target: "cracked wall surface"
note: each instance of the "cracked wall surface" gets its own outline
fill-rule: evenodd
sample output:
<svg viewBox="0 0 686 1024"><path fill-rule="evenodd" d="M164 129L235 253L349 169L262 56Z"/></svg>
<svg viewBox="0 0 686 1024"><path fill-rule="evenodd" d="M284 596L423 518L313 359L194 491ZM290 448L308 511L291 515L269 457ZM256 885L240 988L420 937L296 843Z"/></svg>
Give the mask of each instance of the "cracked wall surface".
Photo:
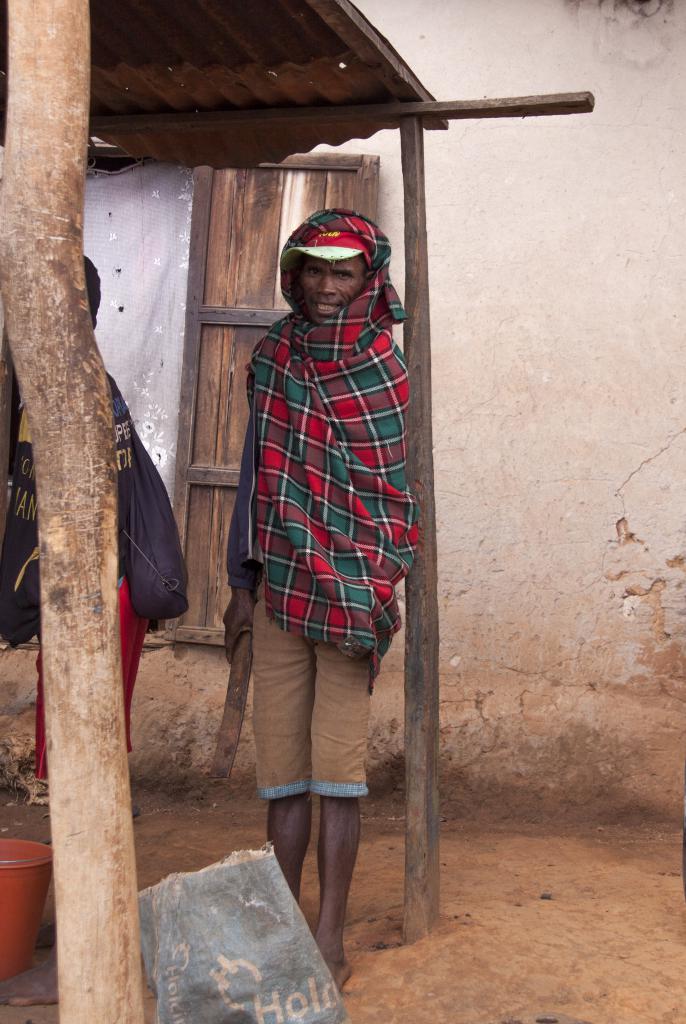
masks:
<svg viewBox="0 0 686 1024"><path fill-rule="evenodd" d="M597 98L593 115L510 121L453 122L448 132L426 133L441 630L441 746L447 796L468 804L470 795L525 803L679 814L682 794L686 685L686 348L684 340L686 235L686 8L684 4L547 0L463 0L432 2L361 0L359 7L402 53L438 99L518 95L591 89ZM348 147L381 153L381 222L395 244L394 276L401 281L402 197L397 138L388 132Z"/></svg>
<svg viewBox="0 0 686 1024"><path fill-rule="evenodd" d="M426 133L441 638L441 758L444 798L468 809L487 802L530 810L680 815L686 724L686 347L684 338L686 231L686 4L582 0L355 0L440 100L592 89L598 102L592 116L453 122L448 132ZM146 654L135 704L133 768L144 776L208 764L227 676L217 651ZM396 640L374 695L370 761L394 780L402 746L402 640ZM394 244L393 279L402 291L402 190L398 133L385 132L345 149L382 154L379 220ZM240 763L249 771L251 754L248 726ZM26 708L22 687L3 707Z"/></svg>

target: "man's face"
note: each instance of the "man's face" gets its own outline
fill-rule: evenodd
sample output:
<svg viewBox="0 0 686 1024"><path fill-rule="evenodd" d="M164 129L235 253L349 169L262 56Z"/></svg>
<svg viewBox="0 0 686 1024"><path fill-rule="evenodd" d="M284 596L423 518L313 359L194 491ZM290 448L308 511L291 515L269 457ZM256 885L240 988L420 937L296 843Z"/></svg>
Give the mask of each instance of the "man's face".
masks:
<svg viewBox="0 0 686 1024"><path fill-rule="evenodd" d="M363 291L366 284L367 270L364 257L360 255L346 260L331 261L309 256L304 257L299 278L304 300L311 322L320 324L337 315L340 309L346 306Z"/></svg>

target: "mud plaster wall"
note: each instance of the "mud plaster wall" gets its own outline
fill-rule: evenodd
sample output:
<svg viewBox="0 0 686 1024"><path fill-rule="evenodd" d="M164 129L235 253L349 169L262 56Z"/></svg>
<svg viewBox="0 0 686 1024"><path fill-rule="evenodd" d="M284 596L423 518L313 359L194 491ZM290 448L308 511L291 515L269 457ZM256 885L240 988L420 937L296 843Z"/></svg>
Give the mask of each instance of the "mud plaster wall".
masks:
<svg viewBox="0 0 686 1024"><path fill-rule="evenodd" d="M201 775L208 772L214 754L217 730L221 720L228 672L222 649L180 645L175 649L144 651L135 689L132 719L133 752L130 757L131 776L139 783L171 790L196 786ZM400 644L395 655L396 672L389 661L384 684L374 697L369 746L369 766L376 793L397 786L402 775L402 669ZM2 740L11 737L27 745L32 743L34 725L35 669L36 650L4 650L0 654L0 757ZM250 700L234 770L236 778L250 787L254 786L254 754L251 720Z"/></svg>
<svg viewBox="0 0 686 1024"><path fill-rule="evenodd" d="M686 6L565 0L395 0L357 0L361 9L394 44L436 96L443 99L593 89L597 112L583 117L454 123L448 132L426 134L434 378L434 426L439 528L441 634L441 758L444 796L469 810L485 802L548 813L557 808L679 815L686 726L684 672L686 641L686 362L683 336L686 180ZM144 654L135 701L133 771L137 779L174 783L191 778L210 761L227 678L221 653L190 648ZM401 642L396 642L373 701L370 755L376 784L393 783L402 746ZM346 148L382 154L380 221L395 243L395 281L402 287L402 194L397 134L386 132ZM19 651L0 656L0 732L31 728L32 655ZM250 778L252 751L249 721L237 762L239 774Z"/></svg>
<svg viewBox="0 0 686 1024"><path fill-rule="evenodd" d="M596 113L579 117L453 123L448 132L426 134L441 622L441 744L443 764L454 769L447 793L484 795L502 788L507 800L641 808L679 814L683 773L686 624L686 389L684 332L686 228L686 5L637 0L449 0L438 2L360 0L359 7L399 50L438 99L473 98L591 89L597 97ZM395 276L401 282L402 197L397 136L387 132L347 148L381 153L381 221L396 245Z"/></svg>

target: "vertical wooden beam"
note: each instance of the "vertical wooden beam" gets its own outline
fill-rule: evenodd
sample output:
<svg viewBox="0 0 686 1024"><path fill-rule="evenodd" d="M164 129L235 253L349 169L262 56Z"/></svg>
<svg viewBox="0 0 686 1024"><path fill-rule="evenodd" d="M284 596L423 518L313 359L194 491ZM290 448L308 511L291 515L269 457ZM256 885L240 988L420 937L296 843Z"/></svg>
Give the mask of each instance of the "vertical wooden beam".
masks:
<svg viewBox="0 0 686 1024"><path fill-rule="evenodd" d="M409 317L404 329L404 348L410 379L411 399L407 422L408 442L408 481L420 504L420 537L415 562L406 583L405 723L406 787L406 831L404 941L413 942L429 933L439 917L439 817L437 766L438 762L439 668L439 640L437 586L437 557L433 457L429 290L426 221L423 132L421 119L408 117L400 124L404 197L406 278L405 283L405 306Z"/></svg>
<svg viewBox="0 0 686 1024"><path fill-rule="evenodd" d="M193 196L189 267L187 282L185 327L177 438L177 451L175 475L174 510L183 549L185 553L189 500L188 469L192 461L193 437L197 399L197 383L202 327L198 312L204 300L205 277L207 261L208 235L211 211L214 171L208 167L197 167L193 175Z"/></svg>
<svg viewBox="0 0 686 1024"><path fill-rule="evenodd" d="M8 95L4 171L0 204L0 279L12 355L32 433L38 502L41 579L41 624L50 780L50 803L56 897L60 1020L74 1024L143 1024L135 860L124 727L117 603L117 501L111 396L91 325L84 277L82 233L90 83L89 0L8 0Z"/></svg>

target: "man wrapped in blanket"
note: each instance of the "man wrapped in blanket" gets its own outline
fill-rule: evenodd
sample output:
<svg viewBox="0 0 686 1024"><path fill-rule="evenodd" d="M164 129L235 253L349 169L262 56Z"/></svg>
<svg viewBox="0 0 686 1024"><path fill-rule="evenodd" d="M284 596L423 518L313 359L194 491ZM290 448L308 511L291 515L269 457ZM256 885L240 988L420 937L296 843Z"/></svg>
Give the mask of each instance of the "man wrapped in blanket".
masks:
<svg viewBox="0 0 686 1024"><path fill-rule="evenodd" d="M382 658L401 624L395 588L410 569L417 537L417 506L406 485L404 415L409 395L406 367L392 336L393 325L406 317L389 277L390 243L374 223L354 212L335 209L314 213L291 235L280 257L282 291L292 310L255 346L249 370L248 391L251 409L228 548L228 570L232 596L224 618L226 651L230 660L240 632L253 630L254 713L258 795L268 801L268 837L295 898L299 899L302 868L311 833L312 793L320 797L319 855L320 909L315 938L340 988L351 974L342 943L346 905L360 837L359 797L367 795L365 772L370 695Z"/></svg>

